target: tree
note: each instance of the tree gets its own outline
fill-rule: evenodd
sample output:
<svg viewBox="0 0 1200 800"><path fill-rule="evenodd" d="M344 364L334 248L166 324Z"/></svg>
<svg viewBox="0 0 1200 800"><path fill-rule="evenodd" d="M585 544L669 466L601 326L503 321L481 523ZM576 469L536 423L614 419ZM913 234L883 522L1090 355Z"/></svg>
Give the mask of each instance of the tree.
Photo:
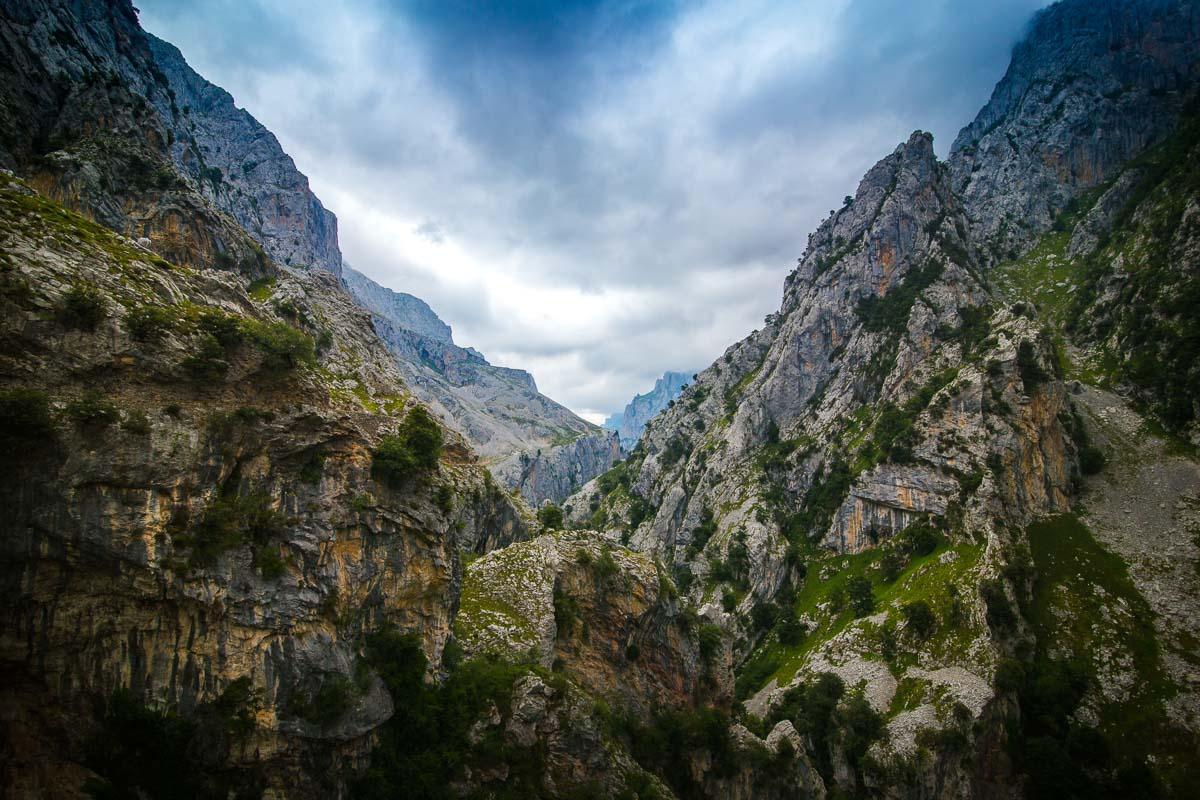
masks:
<svg viewBox="0 0 1200 800"><path fill-rule="evenodd" d="M867 578L860 576L853 576L847 583L846 589L850 602L851 607L856 617L863 617L873 613L875 600L870 582Z"/></svg>
<svg viewBox="0 0 1200 800"><path fill-rule="evenodd" d="M928 603L922 599L903 605L902 610L906 623L906 629L911 632L920 641L926 640L936 627L936 619Z"/></svg>
<svg viewBox="0 0 1200 800"><path fill-rule="evenodd" d="M564 517L561 508L547 501L542 507L538 509L537 518L544 528L548 530L556 530L562 527Z"/></svg>

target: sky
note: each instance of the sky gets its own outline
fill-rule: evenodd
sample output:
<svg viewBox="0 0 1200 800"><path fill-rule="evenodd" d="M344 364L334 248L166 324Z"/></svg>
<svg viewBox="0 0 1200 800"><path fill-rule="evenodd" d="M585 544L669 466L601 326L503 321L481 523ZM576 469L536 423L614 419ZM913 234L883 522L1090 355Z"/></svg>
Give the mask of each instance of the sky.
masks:
<svg viewBox="0 0 1200 800"><path fill-rule="evenodd" d="M274 132L327 208L337 215L344 260L381 284L425 299L452 328L457 344L478 348L494 363L530 370L544 393L593 421L619 409L667 370L699 371L779 308L783 282L816 224L854 190L862 174L917 129L931 131L943 159L955 135L986 102L1029 18L1045 0L708 0L507 0L208 0L138 0L143 27L178 46L191 65Z"/></svg>

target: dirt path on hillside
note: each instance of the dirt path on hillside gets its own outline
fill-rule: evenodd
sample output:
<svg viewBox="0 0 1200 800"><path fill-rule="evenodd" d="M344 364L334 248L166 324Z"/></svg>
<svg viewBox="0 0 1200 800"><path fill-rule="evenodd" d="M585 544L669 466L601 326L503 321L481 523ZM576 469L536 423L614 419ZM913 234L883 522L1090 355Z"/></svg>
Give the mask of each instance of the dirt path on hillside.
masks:
<svg viewBox="0 0 1200 800"><path fill-rule="evenodd" d="M1086 480L1081 517L1099 541L1126 560L1131 578L1156 614L1155 626L1165 668L1181 691L1167 706L1171 717L1193 730L1200 730L1200 464L1184 455L1172 454L1167 441L1151 433L1144 419L1120 396L1084 385L1074 398L1084 416L1093 444L1104 449L1109 461L1102 473Z"/></svg>

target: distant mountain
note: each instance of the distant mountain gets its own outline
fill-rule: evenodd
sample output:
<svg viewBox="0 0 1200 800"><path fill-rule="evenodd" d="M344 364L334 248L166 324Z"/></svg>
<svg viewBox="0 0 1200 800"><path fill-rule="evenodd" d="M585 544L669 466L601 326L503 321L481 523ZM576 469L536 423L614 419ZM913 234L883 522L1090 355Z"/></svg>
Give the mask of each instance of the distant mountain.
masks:
<svg viewBox="0 0 1200 800"><path fill-rule="evenodd" d="M410 294L390 290L378 284L344 263L342 276L344 284L363 306L375 314L388 319L400 327L412 331L432 340L453 344L452 329L433 310L426 302Z"/></svg>
<svg viewBox="0 0 1200 800"><path fill-rule="evenodd" d="M671 401L678 397L690 378L686 373L669 371L656 381L654 388L649 392L635 396L626 406L624 410L610 416L603 424L604 429L618 432L623 450L630 450L634 447L647 423L667 407Z"/></svg>
<svg viewBox="0 0 1200 800"><path fill-rule="evenodd" d="M539 392L532 375L523 370L491 365L478 350L455 345L451 330L422 299L388 289L348 267L343 273L343 283L360 305L371 311L376 330L395 356L408 385L421 400L442 413L469 441L503 484L518 491L535 506L546 500L558 501L609 468L620 455L616 439Z"/></svg>

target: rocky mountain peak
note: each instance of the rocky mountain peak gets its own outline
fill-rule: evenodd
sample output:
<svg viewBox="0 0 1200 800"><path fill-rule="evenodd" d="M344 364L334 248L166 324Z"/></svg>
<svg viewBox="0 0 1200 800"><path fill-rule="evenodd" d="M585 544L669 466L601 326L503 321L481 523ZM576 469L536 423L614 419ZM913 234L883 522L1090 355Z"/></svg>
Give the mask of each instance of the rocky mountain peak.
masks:
<svg viewBox="0 0 1200 800"><path fill-rule="evenodd" d="M1200 10L1195 3L1176 0L1062 0L1036 14L1025 37L1014 49L1009 68L978 115L956 137L949 160L954 188L966 207L972 231L989 263L1018 256L1049 227L1072 199L1111 180L1127 161L1170 134L1196 96L1200 74Z"/></svg>

